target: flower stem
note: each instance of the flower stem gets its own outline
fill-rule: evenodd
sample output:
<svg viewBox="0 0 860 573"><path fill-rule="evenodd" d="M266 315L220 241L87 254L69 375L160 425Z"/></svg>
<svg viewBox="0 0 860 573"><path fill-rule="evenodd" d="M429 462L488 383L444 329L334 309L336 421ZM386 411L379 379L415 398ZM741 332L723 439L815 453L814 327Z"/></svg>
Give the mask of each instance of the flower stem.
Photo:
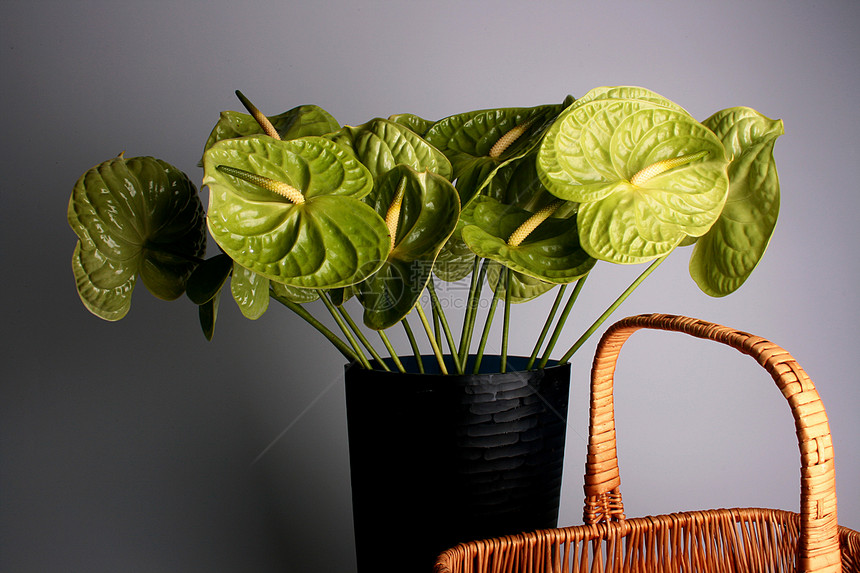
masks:
<svg viewBox="0 0 860 573"><path fill-rule="evenodd" d="M400 373L405 373L405 369L396 352L386 334L384 330L379 330L378 332L392 359L398 369Z"/></svg>
<svg viewBox="0 0 860 573"><path fill-rule="evenodd" d="M355 352L363 367L367 369L371 369L371 365L363 353L358 343L328 297L326 293L321 293L320 298L340 328Z"/></svg>
<svg viewBox="0 0 860 573"><path fill-rule="evenodd" d="M474 330L475 322L483 283L487 270L488 261L484 260L483 264L481 265L480 272L476 273L480 259L476 257L475 267L473 270L473 274L467 306L460 346L460 358L461 364L466 365L469 354L469 350Z"/></svg>
<svg viewBox="0 0 860 573"><path fill-rule="evenodd" d="M447 341L450 353L457 373L461 375L465 372L456 348L452 333L442 306L435 289L434 279L431 277L427 285L434 311L438 316Z"/></svg>
<svg viewBox="0 0 860 573"><path fill-rule="evenodd" d="M401 321L413 351L419 373L423 374L425 372L422 359L421 352L416 339L407 318L404 317Z"/></svg>
<svg viewBox="0 0 860 573"><path fill-rule="evenodd" d="M390 369L354 321L343 306L336 306L338 311L347 323L350 328L358 338L362 344L376 361L380 364L381 368L386 371L390 371Z"/></svg>
<svg viewBox="0 0 860 573"><path fill-rule="evenodd" d="M318 331L336 347L347 360L360 362L359 358L349 346L318 320L309 313L302 305L280 296L270 291L270 296L278 302L295 313Z"/></svg>
<svg viewBox="0 0 860 573"><path fill-rule="evenodd" d="M552 352L559 338L568 317L584 285L588 275L585 275L577 281L573 291L570 295L548 343L543 356L539 364L539 368L545 368Z"/></svg>
<svg viewBox="0 0 860 573"><path fill-rule="evenodd" d="M473 370L473 374L478 374L492 323L495 311L496 305L501 295L501 279L497 284L494 293L487 315Z"/></svg>
<svg viewBox="0 0 860 573"><path fill-rule="evenodd" d="M530 370L534 364L540 349L548 333L549 329L562 300L567 284L562 284L559 288L555 301L548 315L543 328L537 340L527 365L526 369Z"/></svg>
<svg viewBox="0 0 860 573"><path fill-rule="evenodd" d="M432 332L432 328L424 311L419 301L415 306L425 330L433 351L438 363L440 370L443 375L447 375L448 372L444 362L444 358L437 342Z"/></svg>
<svg viewBox="0 0 860 573"><path fill-rule="evenodd" d="M668 255L666 255L653 261L645 271L640 275L592 325L571 347L562 357L559 361L560 364L567 363L572 356L585 342L609 317L644 280L665 260Z"/></svg>
<svg viewBox="0 0 860 573"><path fill-rule="evenodd" d="M506 372L508 367L508 336L511 324L511 276L514 272L510 269L506 267L505 272L505 318L502 324L502 372Z"/></svg>

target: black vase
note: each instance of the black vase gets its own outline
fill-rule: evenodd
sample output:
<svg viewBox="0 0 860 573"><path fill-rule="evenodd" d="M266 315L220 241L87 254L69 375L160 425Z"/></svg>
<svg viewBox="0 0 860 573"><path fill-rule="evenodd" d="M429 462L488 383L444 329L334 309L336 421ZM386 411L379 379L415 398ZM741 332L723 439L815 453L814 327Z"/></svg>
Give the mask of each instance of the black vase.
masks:
<svg viewBox="0 0 860 573"><path fill-rule="evenodd" d="M427 374L415 374L415 360L403 359L407 373L366 370L355 364L346 367L346 396L354 523L358 572L431 572L437 554L459 542L556 527L562 476L570 374L569 363L525 372L526 358L509 356L507 373L499 373L500 358L485 355L478 375L451 376L432 371L436 359L424 357Z"/></svg>

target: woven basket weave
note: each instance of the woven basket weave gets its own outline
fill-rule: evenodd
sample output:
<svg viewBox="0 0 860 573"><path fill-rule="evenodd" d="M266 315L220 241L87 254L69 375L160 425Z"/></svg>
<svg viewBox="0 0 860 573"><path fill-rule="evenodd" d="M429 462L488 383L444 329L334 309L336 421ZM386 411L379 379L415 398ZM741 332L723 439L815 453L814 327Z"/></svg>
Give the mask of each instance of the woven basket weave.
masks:
<svg viewBox="0 0 860 573"><path fill-rule="evenodd" d="M610 328L599 342L592 370L588 455L586 463L584 525L539 531L458 545L440 555L435 568L436 573L489 573L706 572L860 572L860 533L838 525L832 440L825 410L811 380L785 349L759 337L695 319L664 315L642 315L621 320ZM723 343L753 357L770 373L792 409L801 456L801 513L757 508L707 510L629 519L623 514L616 446L613 394L614 370L622 344L637 330L644 328L682 332L693 336Z"/></svg>

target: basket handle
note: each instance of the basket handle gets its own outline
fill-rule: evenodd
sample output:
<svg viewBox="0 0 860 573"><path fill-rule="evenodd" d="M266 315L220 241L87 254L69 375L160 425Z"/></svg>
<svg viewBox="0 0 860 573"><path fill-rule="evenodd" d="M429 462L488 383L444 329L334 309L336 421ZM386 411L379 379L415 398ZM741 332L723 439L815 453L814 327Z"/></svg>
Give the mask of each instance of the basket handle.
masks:
<svg viewBox="0 0 860 573"><path fill-rule="evenodd" d="M608 329L599 342L591 373L590 416L588 450L584 488L586 497L583 520L587 525L607 521L621 521L625 519L620 491L620 477L617 456L613 398L613 383L615 367L622 345L636 331L643 328L681 332L700 338L721 342L755 358L771 375L788 401L794 418L801 457L801 525L798 546L798 571L840 571L841 554L838 533L833 447L825 409L811 380L788 352L763 338L700 320L677 316L652 314L630 317L619 321Z"/></svg>

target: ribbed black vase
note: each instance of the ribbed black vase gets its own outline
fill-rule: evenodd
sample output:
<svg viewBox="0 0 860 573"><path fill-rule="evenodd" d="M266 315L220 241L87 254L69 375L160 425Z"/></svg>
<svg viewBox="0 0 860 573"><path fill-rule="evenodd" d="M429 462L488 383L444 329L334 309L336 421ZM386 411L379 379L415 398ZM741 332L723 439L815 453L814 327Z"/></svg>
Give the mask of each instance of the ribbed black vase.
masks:
<svg viewBox="0 0 860 573"><path fill-rule="evenodd" d="M557 526L562 473L570 374L570 364L526 371L527 358L509 356L507 372L499 374L500 358L485 355L479 375L439 375L433 357L424 357L425 374L415 374L415 360L403 359L407 373L366 370L355 364L346 367L346 395L354 523L358 572L430 572L437 555L456 543Z"/></svg>

